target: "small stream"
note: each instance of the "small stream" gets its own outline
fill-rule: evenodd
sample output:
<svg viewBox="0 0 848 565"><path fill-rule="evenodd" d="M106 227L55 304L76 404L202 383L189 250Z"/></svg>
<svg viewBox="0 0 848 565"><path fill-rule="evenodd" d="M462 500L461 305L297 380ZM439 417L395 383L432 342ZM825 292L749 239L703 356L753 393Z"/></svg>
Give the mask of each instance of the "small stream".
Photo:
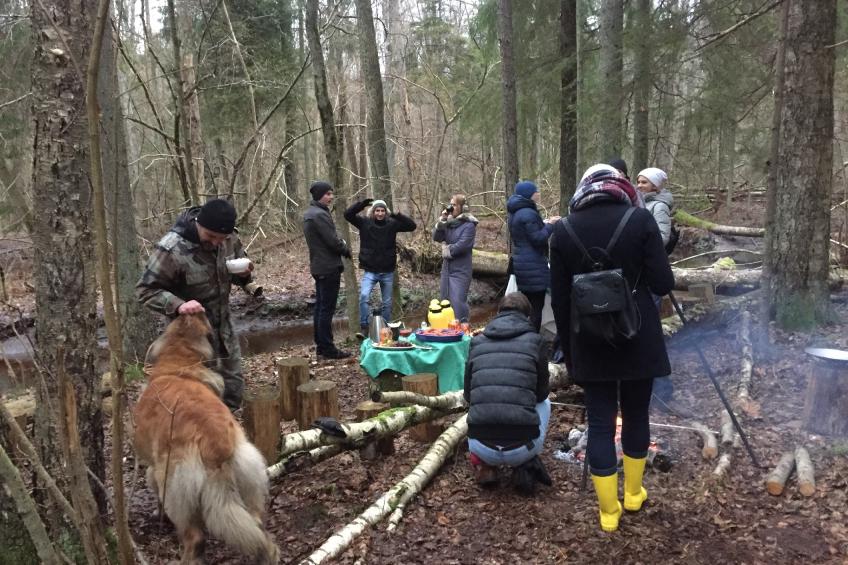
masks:
<svg viewBox="0 0 848 565"><path fill-rule="evenodd" d="M297 345L307 345L313 343L313 324L311 319L280 322L263 318L246 321L233 319L239 337L243 355L247 356L278 351L285 347ZM34 332L30 331L22 340L16 337L0 341L0 393L13 392L29 386L34 373L33 356L30 340L34 341ZM483 325L496 313L497 304L493 302L471 306L471 322L475 325ZM419 308L402 318L406 326L411 328L418 327L426 317L426 308ZM101 338L98 359L98 372L108 371L108 354L106 340ZM347 317L338 317L333 320L334 334L341 336L347 331ZM6 361L12 368L12 372L7 368Z"/></svg>

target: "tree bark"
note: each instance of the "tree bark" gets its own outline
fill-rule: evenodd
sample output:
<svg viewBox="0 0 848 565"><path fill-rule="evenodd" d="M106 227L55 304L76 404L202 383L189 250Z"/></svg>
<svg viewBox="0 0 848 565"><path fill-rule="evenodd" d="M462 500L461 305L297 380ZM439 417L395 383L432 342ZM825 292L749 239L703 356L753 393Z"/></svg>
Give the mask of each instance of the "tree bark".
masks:
<svg viewBox="0 0 848 565"><path fill-rule="evenodd" d="M329 171L329 176L337 202L334 207L334 214L337 227L345 240L350 241L349 225L343 217L344 210L347 206L347 198L344 186L341 159L343 144L339 138L339 133L334 122L333 108L328 91L326 67L318 27L318 0L306 0L306 30L312 61L314 91L323 133L325 157ZM349 331L354 334L358 329L358 292L355 271L351 260L343 258L346 304Z"/></svg>
<svg viewBox="0 0 848 565"><path fill-rule="evenodd" d="M790 8L786 38L785 96L781 115L779 147L776 176L776 205L769 256L775 319L780 327L787 329L809 328L830 319L828 282L830 223L830 198L832 186L832 163L834 59L834 49L826 47L834 43L836 20L836 0L812 0L805 2L793 2Z"/></svg>
<svg viewBox="0 0 848 565"><path fill-rule="evenodd" d="M610 159L622 153L622 128L623 54L622 46L623 28L623 0L601 0L599 41L600 45L600 76L601 84L599 88L599 115L603 117L604 123L603 133L600 138L600 160Z"/></svg>
<svg viewBox="0 0 848 565"><path fill-rule="evenodd" d="M97 96L99 105L102 137L102 158L103 180L107 211L107 219L112 245L113 262L117 271L115 300L121 316L124 357L129 362L142 363L148 346L156 338L156 325L150 311L142 306L135 296L135 287L141 267L135 214L131 213L135 209L128 167L126 127L119 94L121 90L118 76L116 32L110 27L105 31L101 53Z"/></svg>
<svg viewBox="0 0 848 565"><path fill-rule="evenodd" d="M371 0L356 0L357 26L359 37L360 59L367 102L367 121L368 153L371 173L374 178L374 197L386 201L390 209L394 209L392 197L392 188L389 172L386 142L384 114L384 100L382 78L374 28Z"/></svg>
<svg viewBox="0 0 848 565"><path fill-rule="evenodd" d="M512 0L498 0L498 36L501 58L501 65L503 112L503 159L505 190L505 197L509 198L519 177L517 130L516 79L513 45Z"/></svg>
<svg viewBox="0 0 848 565"><path fill-rule="evenodd" d="M93 267L95 263L92 236L92 196L88 177L89 165L88 122L85 112L84 76L81 67L88 59L92 34L91 15L95 13L95 1L44 0L30 4L33 35L37 42L32 63L32 108L34 124L33 164L32 171L33 209L39 212L33 216L34 273L37 326L36 337L36 356L44 373L37 390L36 435L41 459L51 473L58 468L58 456L61 452L55 425L58 417L50 412L59 398L55 374L61 361L76 389L79 419L76 423L81 437L86 464L101 481L105 475L103 417L95 362L96 344L96 287ZM100 502L105 510L105 499L101 495Z"/></svg>
<svg viewBox="0 0 848 565"><path fill-rule="evenodd" d="M559 150L560 198L559 212L563 216L567 214L569 201L577 185L577 55L577 26L576 19L577 3L573 0L560 0L560 56L563 66L561 77L560 108L560 146Z"/></svg>
<svg viewBox="0 0 848 565"><path fill-rule="evenodd" d="M651 48L653 41L651 0L637 0L635 7L634 27L638 37L634 54L633 127L633 158L630 170L635 173L647 167L649 155L649 111L651 88L653 83L652 74L652 53Z"/></svg>

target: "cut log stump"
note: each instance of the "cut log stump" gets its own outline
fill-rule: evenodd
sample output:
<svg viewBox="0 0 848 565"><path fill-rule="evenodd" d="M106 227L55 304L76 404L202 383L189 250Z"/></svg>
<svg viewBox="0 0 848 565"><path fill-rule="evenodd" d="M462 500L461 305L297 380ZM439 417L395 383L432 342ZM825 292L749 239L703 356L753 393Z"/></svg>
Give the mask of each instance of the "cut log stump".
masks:
<svg viewBox="0 0 848 565"><path fill-rule="evenodd" d="M297 387L308 382L309 378L309 363L307 358L297 357L281 358L276 360L276 364L280 388L280 399L282 420L292 420L297 418Z"/></svg>
<svg viewBox="0 0 848 565"><path fill-rule="evenodd" d="M814 470L808 451L802 447L798 447L795 451L795 463L797 471L797 477L799 489L803 496L808 497L815 494L816 488Z"/></svg>
<svg viewBox="0 0 848 565"><path fill-rule="evenodd" d="M298 408L297 420L300 430L307 430L316 419L323 416L339 419L339 407L336 383L330 381L316 380L297 386Z"/></svg>
<svg viewBox="0 0 848 565"><path fill-rule="evenodd" d="M831 361L818 361L813 363L807 386L804 411L804 426L808 431L830 437L848 437L848 374L848 363Z"/></svg>
<svg viewBox="0 0 848 565"><path fill-rule="evenodd" d="M244 396L243 423L246 434L251 441L268 461L276 461L281 442L281 432L280 425L281 421L280 390L279 385L266 385L246 390Z"/></svg>
<svg viewBox="0 0 848 565"><path fill-rule="evenodd" d="M438 396L438 376L434 373L421 373L402 377L403 390L429 396ZM442 427L439 423L433 422L427 422L418 425L410 429L410 437L414 440L423 443L431 443L437 439L442 433Z"/></svg>
<svg viewBox="0 0 848 565"><path fill-rule="evenodd" d="M766 478L766 486L768 493L775 496L779 496L783 493L787 479L788 479L795 467L795 457L793 452L787 452L782 455L780 460L776 467Z"/></svg>
<svg viewBox="0 0 848 565"><path fill-rule="evenodd" d="M360 450L360 457L365 460L372 460L376 459L381 455L390 455L395 453L393 437L389 437L381 438L368 444ZM388 404L368 400L359 403L355 409L357 421L361 422L378 414L390 408Z"/></svg>

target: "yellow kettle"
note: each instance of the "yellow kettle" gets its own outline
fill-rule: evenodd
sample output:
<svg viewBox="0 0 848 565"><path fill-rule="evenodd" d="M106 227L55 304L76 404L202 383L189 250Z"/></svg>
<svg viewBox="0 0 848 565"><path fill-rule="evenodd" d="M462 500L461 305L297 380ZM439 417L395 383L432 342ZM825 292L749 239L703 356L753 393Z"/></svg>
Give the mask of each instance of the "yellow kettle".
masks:
<svg viewBox="0 0 848 565"><path fill-rule="evenodd" d="M428 323L432 328L437 329L448 328L450 322L453 318L448 318L444 311L442 306L438 300L435 299L431 301L428 310L428 316L427 314ZM451 315L452 317L452 310Z"/></svg>
<svg viewBox="0 0 848 565"><path fill-rule="evenodd" d="M447 318L447 323L448 325L456 318L455 313L453 309L449 300L445 299L440 302L444 316Z"/></svg>

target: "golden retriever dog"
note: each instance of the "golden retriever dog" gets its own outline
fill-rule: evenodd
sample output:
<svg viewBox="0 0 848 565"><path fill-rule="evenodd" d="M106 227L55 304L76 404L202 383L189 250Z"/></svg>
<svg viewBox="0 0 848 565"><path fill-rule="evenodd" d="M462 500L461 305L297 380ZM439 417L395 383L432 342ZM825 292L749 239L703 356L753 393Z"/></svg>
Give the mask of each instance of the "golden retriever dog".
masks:
<svg viewBox="0 0 848 565"><path fill-rule="evenodd" d="M156 491L164 511L176 527L182 546L182 563L201 563L204 546L204 528L212 535L261 564L278 563L279 550L262 524L269 486L264 457L246 438L242 428L222 401L223 381L221 376L203 365L212 358L213 352L209 339L212 329L205 314L179 315L148 350L149 382L134 410L135 430L133 442L138 459L147 466L147 483Z"/></svg>

